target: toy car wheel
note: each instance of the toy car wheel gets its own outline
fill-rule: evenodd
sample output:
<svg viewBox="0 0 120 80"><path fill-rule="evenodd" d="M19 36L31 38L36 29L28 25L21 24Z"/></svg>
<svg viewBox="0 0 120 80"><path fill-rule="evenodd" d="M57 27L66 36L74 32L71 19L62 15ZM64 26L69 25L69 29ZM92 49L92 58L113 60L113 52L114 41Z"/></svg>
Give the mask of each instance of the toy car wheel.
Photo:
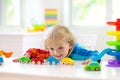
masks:
<svg viewBox="0 0 120 80"><path fill-rule="evenodd" d="M88 71L90 71L90 68L85 69Z"/></svg>
<svg viewBox="0 0 120 80"><path fill-rule="evenodd" d="M99 71L101 70L97 67L96 66L95 71Z"/></svg>
<svg viewBox="0 0 120 80"><path fill-rule="evenodd" d="M64 62L60 63L63 65L66 65L66 63Z"/></svg>
<svg viewBox="0 0 120 80"><path fill-rule="evenodd" d="M30 62L33 64L35 64L35 61Z"/></svg>
<svg viewBox="0 0 120 80"><path fill-rule="evenodd" d="M46 62L46 64L50 65L50 62Z"/></svg>
<svg viewBox="0 0 120 80"><path fill-rule="evenodd" d="M37 64L41 64L41 62L39 61L37 61Z"/></svg>
<svg viewBox="0 0 120 80"><path fill-rule="evenodd" d="M30 62L27 61L25 61L23 62L28 64Z"/></svg>
<svg viewBox="0 0 120 80"><path fill-rule="evenodd" d="M1 66L3 64L1 63L0 63Z"/></svg>
<svg viewBox="0 0 120 80"><path fill-rule="evenodd" d="M22 62L21 60L20 63L24 64L23 60Z"/></svg>
<svg viewBox="0 0 120 80"><path fill-rule="evenodd" d="M24 61L24 63L27 63L27 61Z"/></svg>
<svg viewBox="0 0 120 80"><path fill-rule="evenodd" d="M67 65L72 65L71 62L68 62Z"/></svg>
<svg viewBox="0 0 120 80"><path fill-rule="evenodd" d="M53 62L52 61L52 65L55 65L57 63Z"/></svg>

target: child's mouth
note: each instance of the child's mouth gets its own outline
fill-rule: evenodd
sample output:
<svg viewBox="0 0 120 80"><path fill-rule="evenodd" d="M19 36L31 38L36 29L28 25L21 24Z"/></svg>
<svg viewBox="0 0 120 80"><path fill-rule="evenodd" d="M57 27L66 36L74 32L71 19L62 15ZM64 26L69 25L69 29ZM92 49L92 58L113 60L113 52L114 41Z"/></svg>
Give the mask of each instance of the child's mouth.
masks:
<svg viewBox="0 0 120 80"><path fill-rule="evenodd" d="M54 55L54 58L55 56L58 60L59 59L63 56L61 55Z"/></svg>

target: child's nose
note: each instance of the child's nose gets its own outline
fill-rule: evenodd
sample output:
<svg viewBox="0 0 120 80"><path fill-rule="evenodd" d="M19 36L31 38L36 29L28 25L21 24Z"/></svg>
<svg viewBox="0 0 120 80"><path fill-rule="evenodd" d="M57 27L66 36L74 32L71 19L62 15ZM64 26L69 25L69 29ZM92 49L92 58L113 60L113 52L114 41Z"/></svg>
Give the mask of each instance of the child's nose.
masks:
<svg viewBox="0 0 120 80"><path fill-rule="evenodd" d="M55 49L54 54L56 54L57 56L58 53L57 49L56 51Z"/></svg>

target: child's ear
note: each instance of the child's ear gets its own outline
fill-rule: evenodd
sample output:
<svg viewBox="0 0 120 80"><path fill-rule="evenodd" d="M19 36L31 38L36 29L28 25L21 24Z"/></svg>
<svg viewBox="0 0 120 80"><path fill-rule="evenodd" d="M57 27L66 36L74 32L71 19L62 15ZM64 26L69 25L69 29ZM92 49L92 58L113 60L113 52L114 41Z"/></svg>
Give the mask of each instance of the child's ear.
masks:
<svg viewBox="0 0 120 80"><path fill-rule="evenodd" d="M70 44L70 49L72 49L73 45L74 44Z"/></svg>

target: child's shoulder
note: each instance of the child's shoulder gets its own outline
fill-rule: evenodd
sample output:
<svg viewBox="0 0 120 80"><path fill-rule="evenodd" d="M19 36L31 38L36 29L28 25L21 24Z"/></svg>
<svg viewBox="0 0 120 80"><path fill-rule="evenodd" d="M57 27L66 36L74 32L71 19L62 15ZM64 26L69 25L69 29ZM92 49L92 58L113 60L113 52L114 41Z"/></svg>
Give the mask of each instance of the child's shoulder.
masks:
<svg viewBox="0 0 120 80"><path fill-rule="evenodd" d="M85 48L85 46L82 46L84 45L77 43L79 42L75 42L74 46L73 47Z"/></svg>

